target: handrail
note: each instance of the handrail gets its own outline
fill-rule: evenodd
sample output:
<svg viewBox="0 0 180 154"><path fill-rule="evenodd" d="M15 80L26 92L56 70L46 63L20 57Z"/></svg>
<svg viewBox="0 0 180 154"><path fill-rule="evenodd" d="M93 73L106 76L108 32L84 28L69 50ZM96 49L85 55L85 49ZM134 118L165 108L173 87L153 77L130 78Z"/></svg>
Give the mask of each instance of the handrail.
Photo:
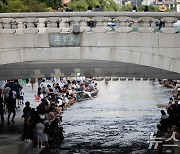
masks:
<svg viewBox="0 0 180 154"><path fill-rule="evenodd" d="M0 18L17 18L34 17L38 18L47 17L78 17L76 16L83 17L91 17L98 16L103 17L101 16L116 17L121 16L138 17L160 17L158 18L165 17L175 17L179 19L180 19L180 13L176 12L35 12L29 13L25 12L23 13L0 13Z"/></svg>
<svg viewBox="0 0 180 154"><path fill-rule="evenodd" d="M162 32L163 33L176 33L180 31L178 29L174 28L173 23L177 22L180 18L180 13L174 12L64 12L37 12L35 13L0 13L0 33L11 33L9 34L18 33L22 34L27 33L51 33L58 32L65 33L63 32L69 33L73 32L74 26L79 27L79 32L90 32L88 31L95 32L107 32L112 31L120 33L128 33L133 32L136 27L137 32L146 33ZM116 22L115 27L107 26L109 22ZM88 25L89 20L90 21L94 22L93 26ZM163 22L165 24L160 25L158 31L157 28L158 24Z"/></svg>

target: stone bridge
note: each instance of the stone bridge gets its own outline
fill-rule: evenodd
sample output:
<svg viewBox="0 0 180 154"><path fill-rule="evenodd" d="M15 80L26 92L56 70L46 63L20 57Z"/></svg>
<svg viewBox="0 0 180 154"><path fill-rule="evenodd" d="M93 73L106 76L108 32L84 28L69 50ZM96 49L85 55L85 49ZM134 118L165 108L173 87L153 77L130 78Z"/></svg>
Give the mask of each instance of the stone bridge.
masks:
<svg viewBox="0 0 180 154"><path fill-rule="evenodd" d="M180 19L180 13L171 12L167 13L162 12L158 13L144 12L138 12L134 13L130 12L71 12L67 13L55 12L45 12L41 13L0 13L0 79L9 79L24 78L46 76L58 76L65 75L70 76L79 73L86 75L99 76L121 76L134 77L157 78L164 78L179 79L180 75L180 29L172 25ZM165 22L165 26L160 29L157 25L160 21ZM95 24L91 28L86 24L91 21ZM116 26L109 26L114 22Z"/></svg>

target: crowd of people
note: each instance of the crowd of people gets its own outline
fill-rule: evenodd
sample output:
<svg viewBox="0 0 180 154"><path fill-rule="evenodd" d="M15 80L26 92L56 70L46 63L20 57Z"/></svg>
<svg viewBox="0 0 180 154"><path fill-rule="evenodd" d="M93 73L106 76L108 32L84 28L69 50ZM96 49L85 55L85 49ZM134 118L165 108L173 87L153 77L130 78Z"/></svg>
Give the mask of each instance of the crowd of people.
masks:
<svg viewBox="0 0 180 154"><path fill-rule="evenodd" d="M21 105L24 104L24 93L23 88L18 82L18 80L13 80L15 81L8 81L3 89L1 87L0 90L0 108L1 122L4 123L4 115L7 111L8 115L7 122L8 125L12 123L14 123L14 119L16 115L16 110L18 107L19 109ZM12 113L12 118L11 116Z"/></svg>
<svg viewBox="0 0 180 154"><path fill-rule="evenodd" d="M61 126L62 118L62 114L64 110L65 110L76 102L84 100L84 98L92 98L91 91L97 91L97 83L94 83L91 78L83 77L78 77L72 78L60 77L60 80L56 80L55 78L51 78L51 83L47 84L43 78L38 78L37 82L38 86L36 97L36 101L40 101L39 105L35 108L32 108L29 101L24 102L24 95L23 86L17 82L19 80L12 81L8 81L3 89L0 89L0 113L2 124L5 121L4 116L4 112L8 111L7 125L14 124L14 119L16 115L16 109L21 107L20 105L24 104L23 113L22 117L24 120L24 140L34 142L36 146L40 147L46 146L48 147L54 145L54 143L60 142L64 139L63 134L63 127ZM29 80L29 85L30 83L33 91L35 87L36 80L37 79L33 78ZM11 113L14 115L10 119Z"/></svg>
<svg viewBox="0 0 180 154"><path fill-rule="evenodd" d="M57 12L73 12L73 10L69 9L67 4L63 4L63 7L59 7L57 8ZM94 10L95 12L99 12L102 11L102 10L99 5L96 5L95 9ZM87 9L91 11L92 11L92 7L90 6L89 5Z"/></svg>
<svg viewBox="0 0 180 154"><path fill-rule="evenodd" d="M157 130L156 137L162 137L162 142L158 149L160 154L163 150L163 145L167 144L171 144L173 148L173 145L177 143L175 142L180 140L180 132L179 134L180 128L180 102L179 104L180 96L180 83L176 81L168 80L162 80L160 81L165 87L169 87L173 88L174 93L172 97L169 98L169 101L165 108L165 110L161 110L161 118L157 126Z"/></svg>

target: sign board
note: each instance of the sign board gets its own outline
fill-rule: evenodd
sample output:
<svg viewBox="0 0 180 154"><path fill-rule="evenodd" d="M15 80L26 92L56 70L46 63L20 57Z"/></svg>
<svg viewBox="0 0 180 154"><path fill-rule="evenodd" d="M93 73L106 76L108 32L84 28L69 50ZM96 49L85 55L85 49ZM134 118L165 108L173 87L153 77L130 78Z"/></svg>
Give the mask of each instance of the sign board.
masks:
<svg viewBox="0 0 180 154"><path fill-rule="evenodd" d="M50 47L67 47L76 46L80 46L80 34L70 33L63 33L59 34L50 34L49 39L50 43Z"/></svg>

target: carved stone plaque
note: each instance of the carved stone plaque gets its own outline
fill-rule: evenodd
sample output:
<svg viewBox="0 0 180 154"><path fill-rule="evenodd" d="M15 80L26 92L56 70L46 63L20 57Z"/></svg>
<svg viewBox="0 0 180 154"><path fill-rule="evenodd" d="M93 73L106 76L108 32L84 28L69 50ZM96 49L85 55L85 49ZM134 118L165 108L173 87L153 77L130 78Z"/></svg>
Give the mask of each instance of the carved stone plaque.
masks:
<svg viewBox="0 0 180 154"><path fill-rule="evenodd" d="M65 47L76 46L80 46L80 34L70 33L61 33L59 34L49 34L49 37L50 47Z"/></svg>

